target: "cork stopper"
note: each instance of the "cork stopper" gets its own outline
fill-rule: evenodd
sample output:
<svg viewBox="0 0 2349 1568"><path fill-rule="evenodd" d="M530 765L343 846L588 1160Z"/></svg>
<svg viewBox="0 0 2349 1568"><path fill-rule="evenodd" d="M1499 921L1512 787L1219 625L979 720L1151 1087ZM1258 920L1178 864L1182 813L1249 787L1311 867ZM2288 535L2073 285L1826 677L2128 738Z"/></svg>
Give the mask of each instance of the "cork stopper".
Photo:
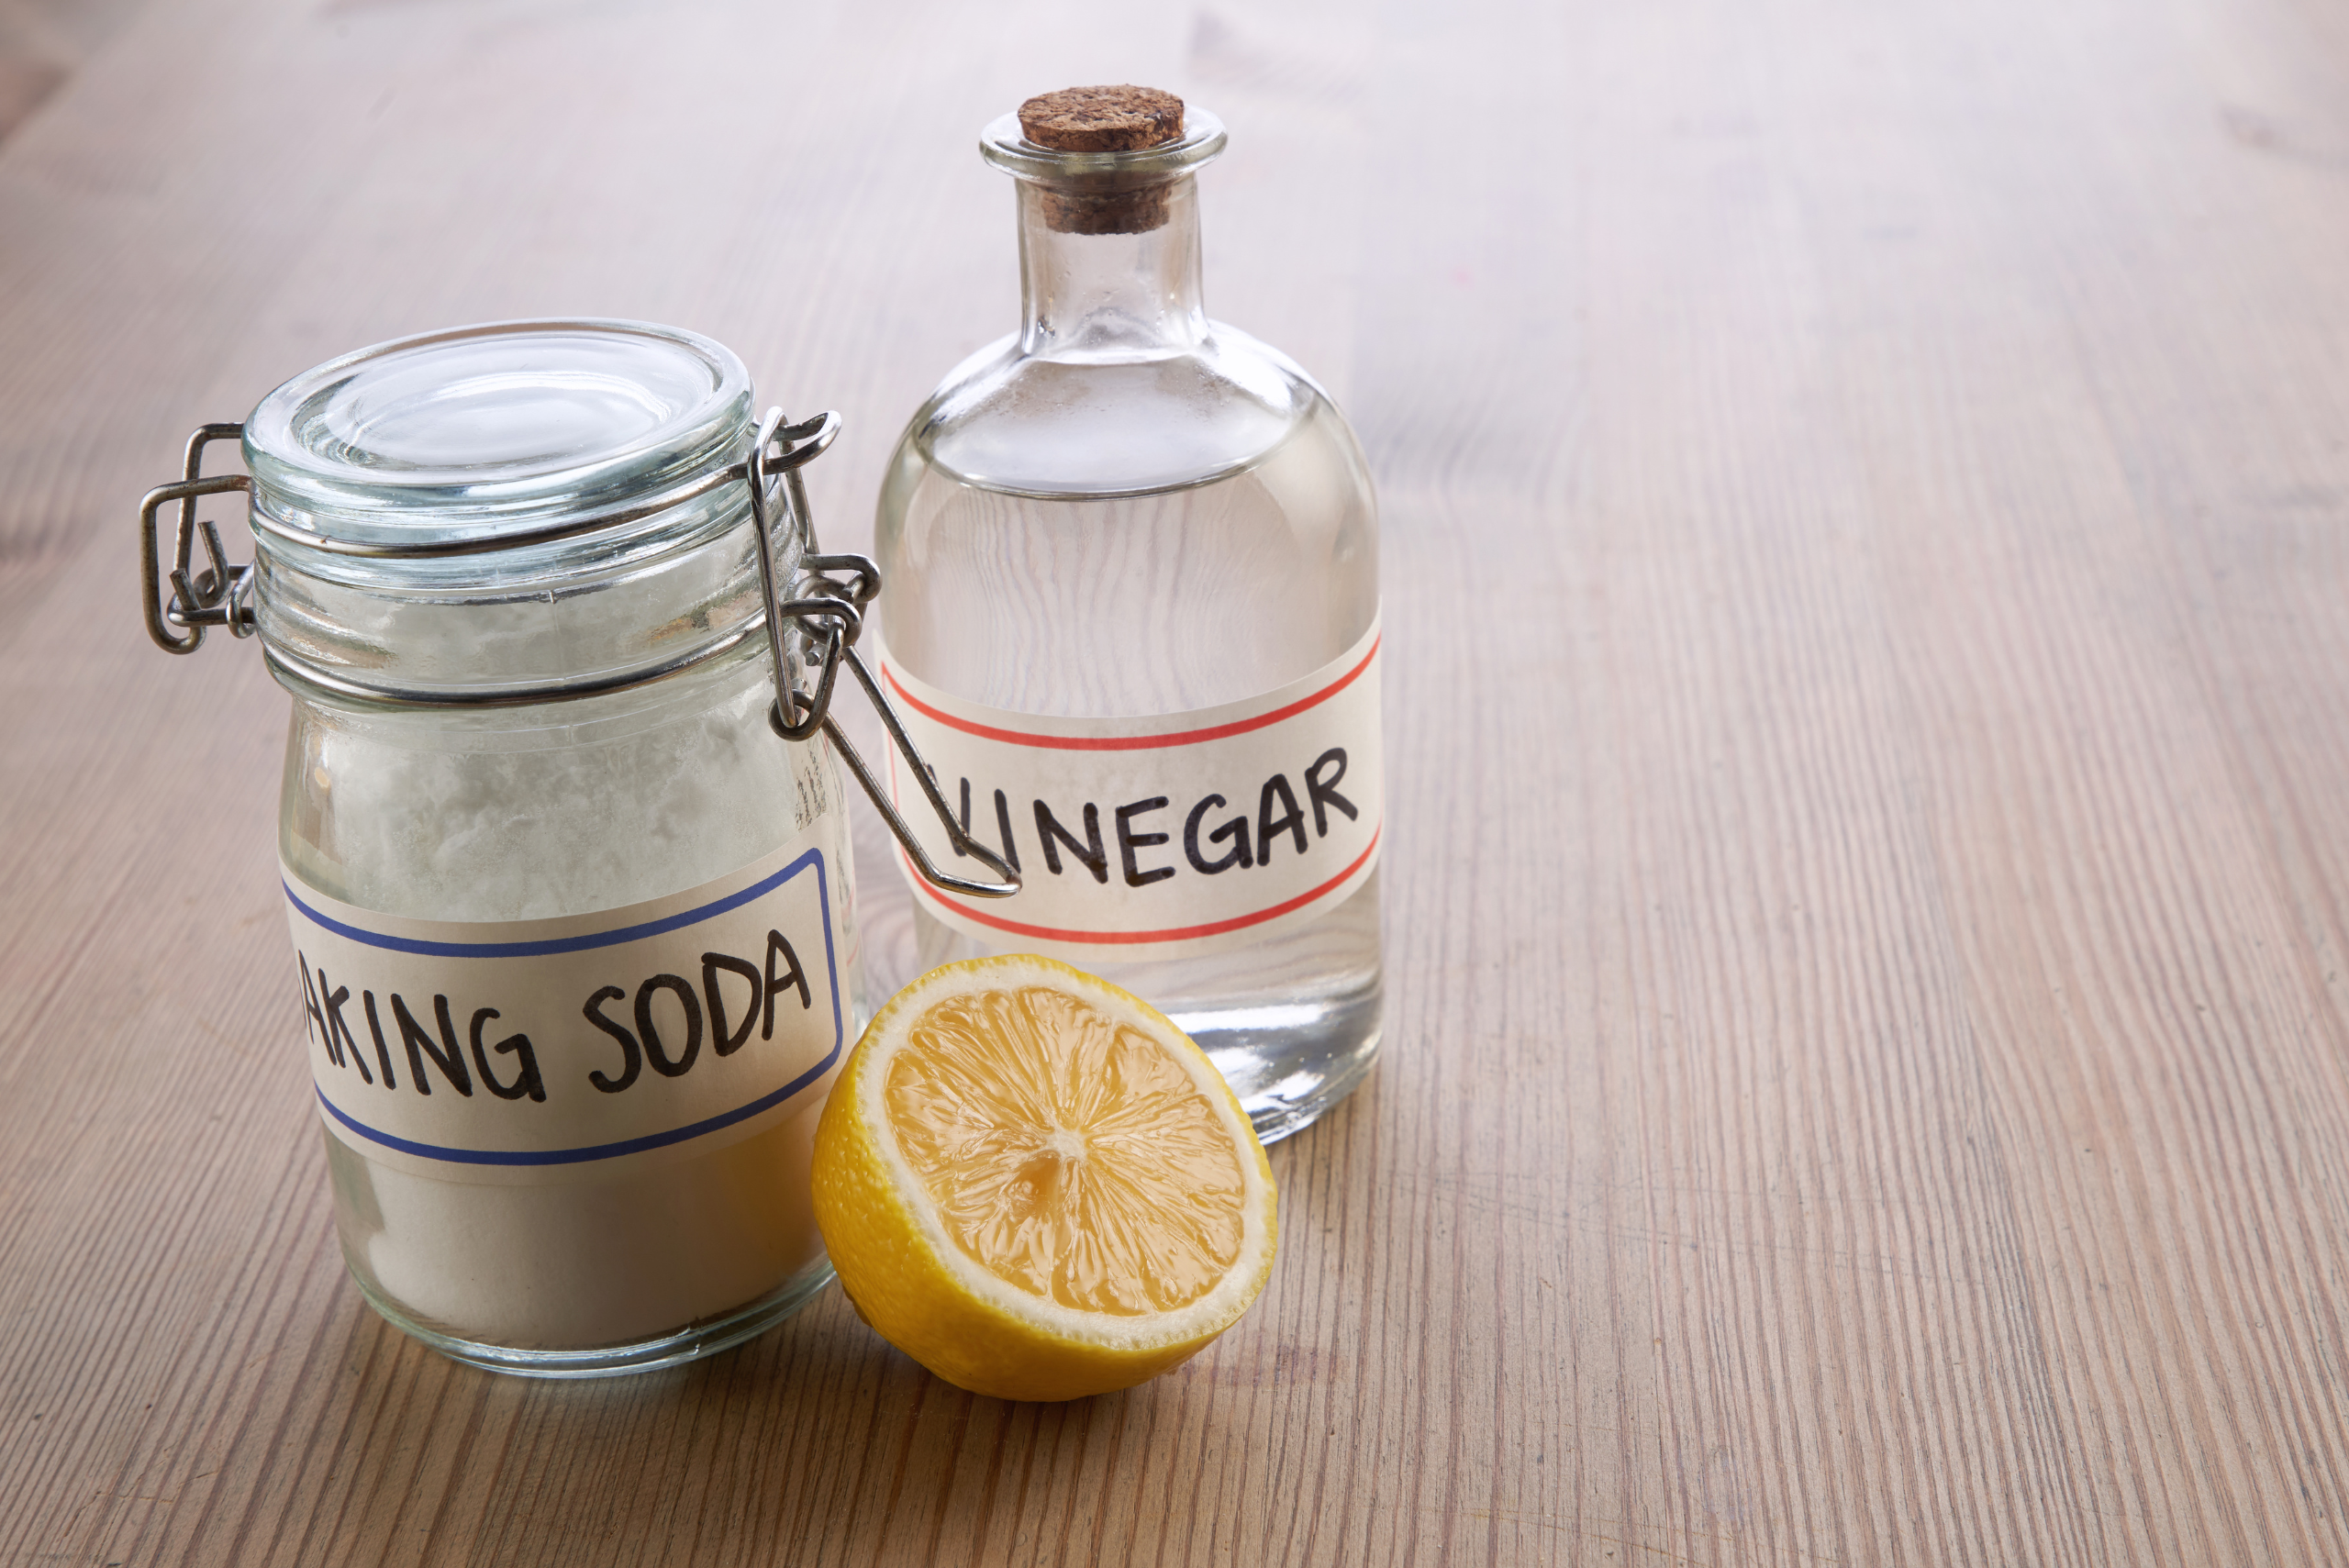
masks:
<svg viewBox="0 0 2349 1568"><path fill-rule="evenodd" d="M1038 145L1063 151L1108 152L1138 150L1179 139L1184 129L1184 104L1178 96L1156 89L1132 85L1074 87L1033 97L1022 104L1018 113L1024 134Z"/></svg>
<svg viewBox="0 0 2349 1568"><path fill-rule="evenodd" d="M1063 152L1110 153L1141 150L1181 139L1185 128L1184 105L1179 96L1156 89L1129 84L1069 88L1033 97L1021 104L1018 117L1026 139L1038 146ZM1047 187L1042 194L1046 225L1055 232L1091 235L1148 232L1166 224L1166 180L1128 184L1109 175L1084 189Z"/></svg>

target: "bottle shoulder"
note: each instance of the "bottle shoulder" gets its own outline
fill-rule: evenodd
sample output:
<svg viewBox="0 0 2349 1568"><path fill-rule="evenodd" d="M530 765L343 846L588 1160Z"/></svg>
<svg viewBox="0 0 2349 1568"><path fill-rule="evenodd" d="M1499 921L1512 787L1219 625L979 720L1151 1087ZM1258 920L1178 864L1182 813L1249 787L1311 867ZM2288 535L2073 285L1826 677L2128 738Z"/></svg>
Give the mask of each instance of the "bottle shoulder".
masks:
<svg viewBox="0 0 2349 1568"><path fill-rule="evenodd" d="M1210 321L1198 342L1159 352L1042 355L1023 353L1016 334L990 344L958 365L917 412L901 439L900 455L983 490L1041 496L1141 495L1209 484L1261 463L1310 421L1344 423L1319 384L1286 356L1227 324Z"/></svg>

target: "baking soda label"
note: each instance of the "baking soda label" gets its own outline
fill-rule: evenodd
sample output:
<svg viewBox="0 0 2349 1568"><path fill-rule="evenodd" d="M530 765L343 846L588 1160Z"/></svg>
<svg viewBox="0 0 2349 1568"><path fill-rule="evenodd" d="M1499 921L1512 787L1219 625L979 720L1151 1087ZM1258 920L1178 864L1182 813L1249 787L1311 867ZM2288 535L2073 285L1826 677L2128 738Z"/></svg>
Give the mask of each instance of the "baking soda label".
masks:
<svg viewBox="0 0 2349 1568"><path fill-rule="evenodd" d="M400 918L323 898L288 870L284 873L314 1086L331 1133L367 1155L458 1181L553 1183L607 1179L621 1160L742 1137L808 1108L844 1050L846 1019L834 939L835 871L819 844L827 824L820 821L787 847L729 877L664 898L585 916L510 922L449 922Z"/></svg>
<svg viewBox="0 0 2349 1568"><path fill-rule="evenodd" d="M930 886L899 856L917 897L945 925L995 945L1027 948L1079 964L1188 957L1241 947L1306 924L1345 900L1375 869L1383 825L1378 628L1376 623L1348 653L1301 681L1238 704L1141 718L1053 718L1009 712L960 700L918 680L883 652L882 670L888 693L967 831L1021 872L1022 891L1007 900L975 900ZM957 853L901 761L893 756L892 795L936 863L968 870L978 862Z"/></svg>

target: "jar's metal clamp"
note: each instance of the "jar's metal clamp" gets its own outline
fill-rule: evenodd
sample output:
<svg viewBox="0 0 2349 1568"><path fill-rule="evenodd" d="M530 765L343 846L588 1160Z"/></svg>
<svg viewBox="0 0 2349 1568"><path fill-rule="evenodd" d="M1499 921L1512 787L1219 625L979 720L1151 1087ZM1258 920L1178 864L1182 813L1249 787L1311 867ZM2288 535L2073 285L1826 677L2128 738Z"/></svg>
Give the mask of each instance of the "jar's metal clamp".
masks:
<svg viewBox="0 0 2349 1568"><path fill-rule="evenodd" d="M196 517L201 498L243 492L251 528L327 553L377 559L437 558L528 547L623 525L741 481L748 486L766 610L763 616L776 695L769 723L787 741L828 737L922 876L937 886L973 896L1001 898L1019 890L1019 873L969 833L952 810L890 700L855 649L866 607L881 589L880 569L866 556L818 553L814 522L798 471L833 444L842 423L834 411L792 425L777 407L763 417L749 457L663 494L616 508L485 540L419 543L353 542L299 529L250 509L252 479L242 473L203 475L203 450L213 441L241 439L241 424L206 424L191 435L181 480L149 491L140 507L143 611L150 638L168 653L191 654L216 626L240 639L254 634L253 565L228 563L216 526ZM992 871L994 882L960 876L935 864L829 710L841 664L854 673L957 851ZM775 554L773 523L778 506L805 543L786 599ZM662 679L729 650L756 629L756 621L692 658L666 664L641 680ZM159 513L173 502L180 508L169 571L159 551ZM798 634L813 673L805 691L794 680L785 622ZM631 680L494 700L555 700L614 690ZM402 693L402 703L464 706L480 700L470 696ZM198 570L194 553L200 539L206 563Z"/></svg>
<svg viewBox="0 0 2349 1568"><path fill-rule="evenodd" d="M1020 889L1020 874L968 832L949 805L930 764L922 758L896 708L854 648L862 630L863 609L881 592L882 576L877 564L864 555L817 553L816 526L798 471L832 444L842 424L836 411L796 425L785 425L780 407L767 410L745 465L766 604L765 621L777 701L769 717L776 732L790 740L804 740L823 730L925 880L941 887L975 896L1008 896ZM956 849L995 873L995 882L963 877L935 865L829 710L841 662L852 672ZM769 507L778 495L805 543L792 599L780 600ZM814 690L802 693L790 677L782 622L793 621L817 665ZM771 490L769 473L780 473L781 484Z"/></svg>

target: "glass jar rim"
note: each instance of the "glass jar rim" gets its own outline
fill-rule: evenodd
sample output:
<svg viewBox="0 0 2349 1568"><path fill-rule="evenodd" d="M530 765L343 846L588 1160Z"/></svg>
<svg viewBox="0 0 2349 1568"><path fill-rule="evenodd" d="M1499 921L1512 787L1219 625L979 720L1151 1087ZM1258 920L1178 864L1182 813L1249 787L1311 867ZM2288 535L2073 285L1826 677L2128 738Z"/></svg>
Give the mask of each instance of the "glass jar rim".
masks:
<svg viewBox="0 0 2349 1568"><path fill-rule="evenodd" d="M1193 172L1224 151L1228 139L1224 125L1217 115L1186 105L1184 135L1176 139L1141 150L1074 153L1045 147L1028 139L1016 111L990 121L980 133L981 156L989 163L1019 178L1047 183L1078 182L1091 183L1108 178L1121 185L1161 183Z"/></svg>
<svg viewBox="0 0 2349 1568"><path fill-rule="evenodd" d="M243 445L257 511L298 531L349 544L496 546L500 539L529 534L557 519L615 510L738 460L747 449L753 423L751 379L740 358L714 340L681 328L622 319L557 318L481 323L402 338L348 353L297 375L266 395L245 423Z"/></svg>

